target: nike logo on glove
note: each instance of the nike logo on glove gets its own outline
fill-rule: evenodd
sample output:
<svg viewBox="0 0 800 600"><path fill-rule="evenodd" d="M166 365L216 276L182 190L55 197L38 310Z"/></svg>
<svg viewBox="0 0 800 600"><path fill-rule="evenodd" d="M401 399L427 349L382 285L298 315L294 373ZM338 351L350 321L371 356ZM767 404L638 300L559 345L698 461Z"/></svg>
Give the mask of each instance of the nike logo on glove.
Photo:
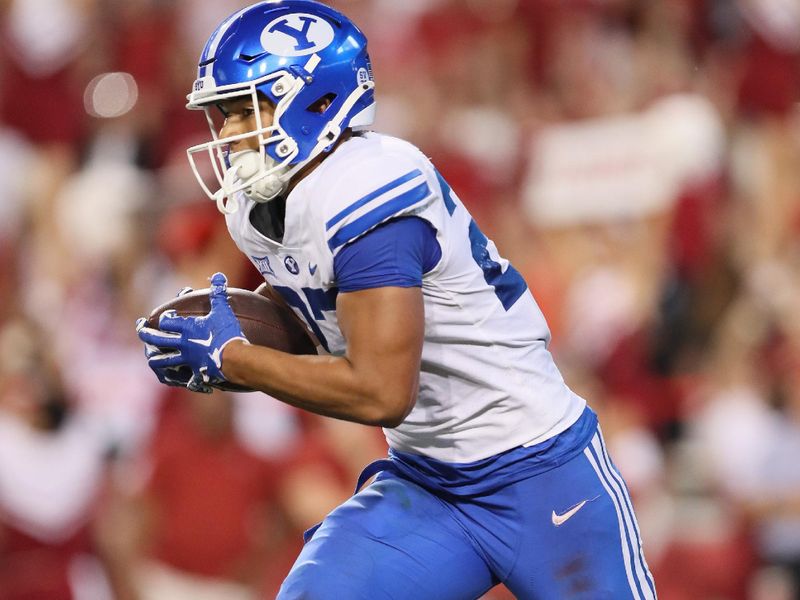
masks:
<svg viewBox="0 0 800 600"><path fill-rule="evenodd" d="M553 511L551 517L553 525L557 527L562 525L578 512L589 500L584 500L579 503L567 511L560 515Z"/></svg>
<svg viewBox="0 0 800 600"><path fill-rule="evenodd" d="M206 340L198 339L188 339L187 341L201 345L206 347L210 347L211 344L213 339L213 334L209 332L209 336Z"/></svg>
<svg viewBox="0 0 800 600"><path fill-rule="evenodd" d="M222 363L221 358L222 348L217 348L209 355L212 360L217 368L221 370Z"/></svg>

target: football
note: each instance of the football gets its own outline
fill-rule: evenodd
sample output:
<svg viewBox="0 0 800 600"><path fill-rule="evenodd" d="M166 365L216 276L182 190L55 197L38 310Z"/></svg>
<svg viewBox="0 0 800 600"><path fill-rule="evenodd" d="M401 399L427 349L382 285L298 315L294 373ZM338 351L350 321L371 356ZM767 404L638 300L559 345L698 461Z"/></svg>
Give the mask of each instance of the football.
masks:
<svg viewBox="0 0 800 600"><path fill-rule="evenodd" d="M262 285L256 292L237 288L228 288L227 292L232 310L239 320L244 334L251 343L293 354L317 354L316 342L304 324L276 292ZM146 326L157 329L160 315L167 310L175 310L178 316L204 316L210 312L209 288L190 292L172 299L154 309L147 319ZM253 391L248 388L230 383L226 383L217 387L230 391Z"/></svg>

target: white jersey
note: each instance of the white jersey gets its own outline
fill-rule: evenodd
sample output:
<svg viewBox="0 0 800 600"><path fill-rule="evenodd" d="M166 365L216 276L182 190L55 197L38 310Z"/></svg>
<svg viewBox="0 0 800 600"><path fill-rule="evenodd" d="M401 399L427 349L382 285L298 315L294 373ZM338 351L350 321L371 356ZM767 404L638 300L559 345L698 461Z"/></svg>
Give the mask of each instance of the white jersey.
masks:
<svg viewBox="0 0 800 600"><path fill-rule="evenodd" d="M521 276L498 252L427 158L411 144L391 137L370 133L349 139L292 190L286 201L285 232L282 244L269 239L251 225L249 216L255 204L240 194L238 211L226 217L231 237L273 287L283 295L332 355L343 355L347 346L337 323L334 258L343 247L389 219L411 215L424 219L434 227L442 255L438 264L423 277L425 328L418 396L414 408L398 428L384 429L390 448L427 456L441 461L463 463L486 458L517 446L537 444L562 432L578 419L586 403L566 386L548 350L549 331L544 318Z"/></svg>

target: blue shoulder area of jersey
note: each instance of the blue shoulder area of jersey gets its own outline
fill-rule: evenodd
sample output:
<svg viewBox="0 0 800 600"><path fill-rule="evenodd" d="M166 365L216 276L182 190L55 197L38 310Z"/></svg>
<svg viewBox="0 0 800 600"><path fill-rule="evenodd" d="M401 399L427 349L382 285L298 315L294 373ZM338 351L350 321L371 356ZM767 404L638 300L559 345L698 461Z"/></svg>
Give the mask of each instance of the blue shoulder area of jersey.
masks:
<svg viewBox="0 0 800 600"><path fill-rule="evenodd" d="M388 183L351 204L335 215L325 223L326 231L329 235L328 244L331 251L335 253L337 249L354 240L382 222L402 213L430 196L431 191L420 170L416 169ZM418 184L407 190L405 184L418 179ZM364 213L357 217L353 213L360 209Z"/></svg>
<svg viewBox="0 0 800 600"><path fill-rule="evenodd" d="M598 419L596 414L588 405L577 421L565 431L542 443L527 447L518 447L488 458L470 463L447 463L423 456L405 453L390 449L391 470L427 489L440 493L462 497L489 494L502 487L542 473L567 462L582 452L590 442L597 430Z"/></svg>
<svg viewBox="0 0 800 600"><path fill-rule="evenodd" d="M399 287L418 287L422 285L422 276L437 265L442 255L441 249L436 237L436 232L432 225L420 217L401 217L390 220L345 246L334 258L334 272L337 286L340 292L349 292L373 288L390 286Z"/></svg>

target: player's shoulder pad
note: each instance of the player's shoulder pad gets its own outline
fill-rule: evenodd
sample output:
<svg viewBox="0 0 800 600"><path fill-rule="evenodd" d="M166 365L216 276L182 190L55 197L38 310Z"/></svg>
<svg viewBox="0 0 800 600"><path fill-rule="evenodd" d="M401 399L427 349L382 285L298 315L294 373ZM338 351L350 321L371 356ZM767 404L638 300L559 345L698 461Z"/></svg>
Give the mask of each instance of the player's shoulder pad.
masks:
<svg viewBox="0 0 800 600"><path fill-rule="evenodd" d="M434 171L424 155L412 145L386 136L376 136L371 139L350 148L335 164L335 169L329 168L322 193L322 213L327 246L334 255L347 244L388 220L401 216L410 216L421 213L436 197L437 186L431 184L431 177L435 183Z"/></svg>

